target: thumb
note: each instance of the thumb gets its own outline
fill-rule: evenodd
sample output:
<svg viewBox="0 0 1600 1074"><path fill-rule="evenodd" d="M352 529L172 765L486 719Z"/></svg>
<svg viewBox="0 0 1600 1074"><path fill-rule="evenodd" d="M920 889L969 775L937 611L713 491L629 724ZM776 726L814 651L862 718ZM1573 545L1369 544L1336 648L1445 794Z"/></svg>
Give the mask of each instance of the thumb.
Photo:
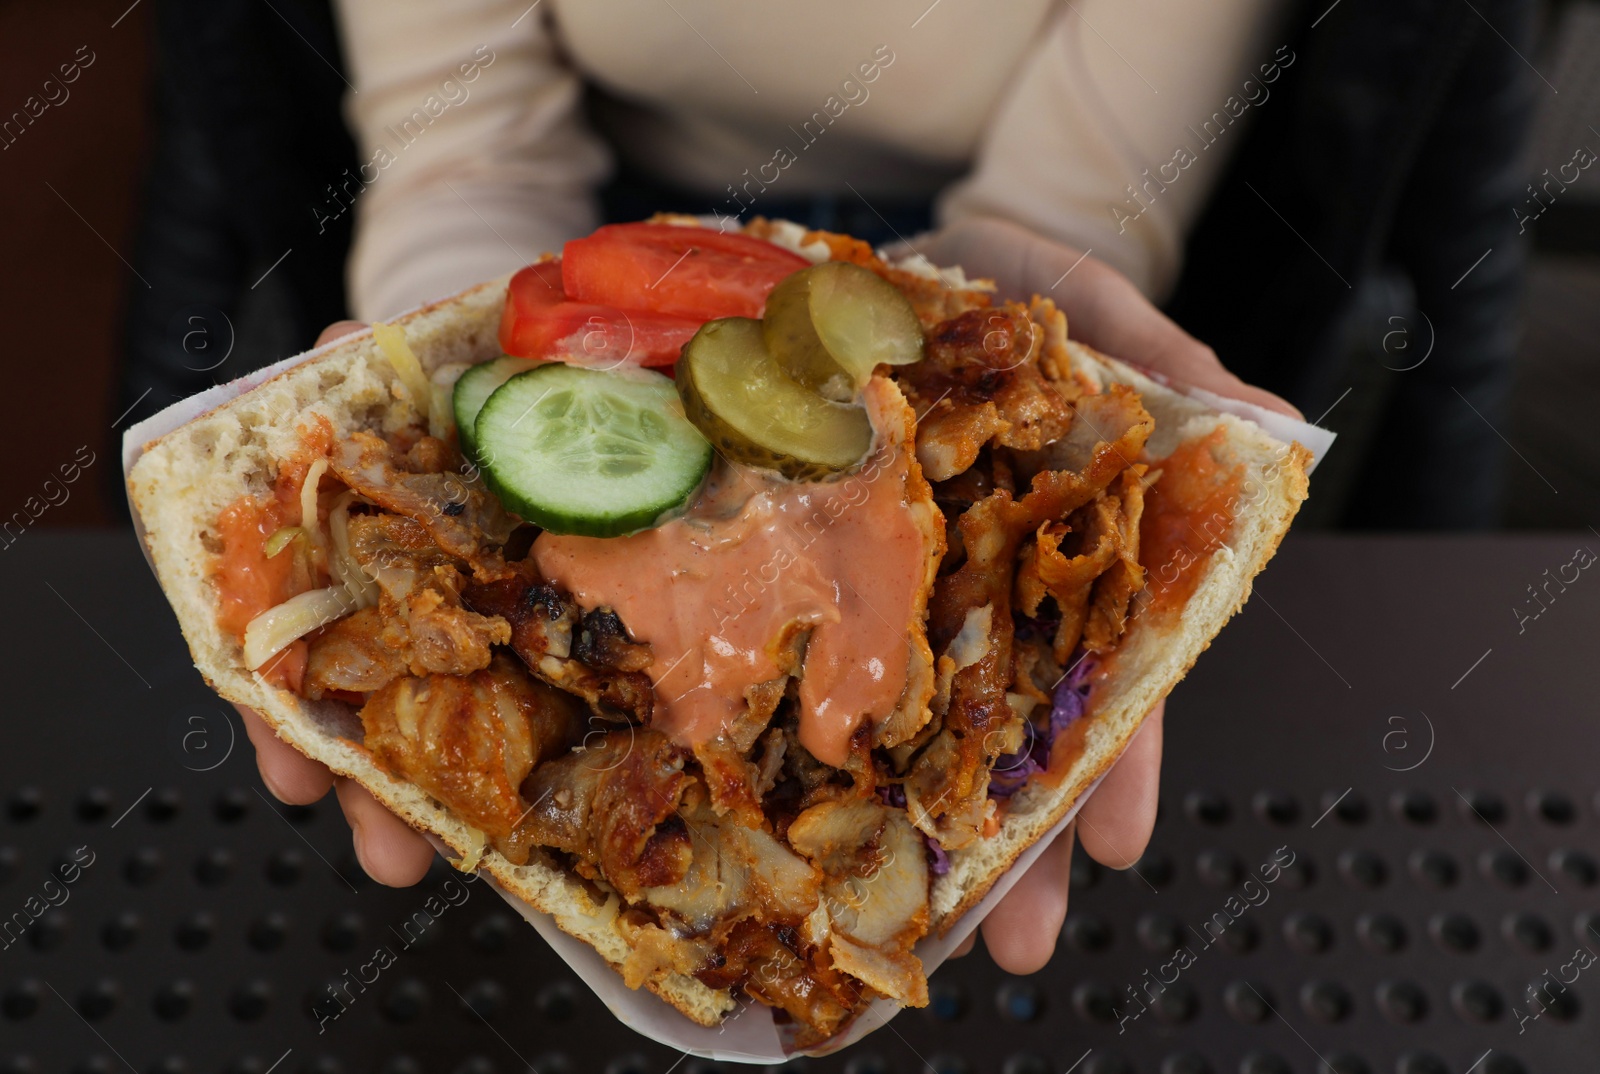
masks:
<svg viewBox="0 0 1600 1074"><path fill-rule="evenodd" d="M368 327L365 322L350 320L341 320L333 323L323 329L316 339L314 346L319 346L332 341L358 332Z"/></svg>

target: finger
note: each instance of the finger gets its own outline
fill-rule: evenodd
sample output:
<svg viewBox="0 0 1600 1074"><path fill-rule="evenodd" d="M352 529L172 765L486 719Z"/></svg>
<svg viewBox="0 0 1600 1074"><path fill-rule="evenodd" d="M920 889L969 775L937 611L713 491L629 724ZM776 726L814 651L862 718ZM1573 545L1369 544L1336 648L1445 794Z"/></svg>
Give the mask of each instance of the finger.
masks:
<svg viewBox="0 0 1600 1074"><path fill-rule="evenodd" d="M1086 852L1098 862L1116 869L1129 868L1143 853L1154 825L1159 792L1159 778L1163 739L1164 700L1147 716L1121 756L1080 810L1077 819L1079 837Z"/></svg>
<svg viewBox="0 0 1600 1074"><path fill-rule="evenodd" d="M351 828L356 856L365 872L378 883L393 887L411 886L421 880L432 863L434 850L424 837L389 811L358 783L348 779L338 779L336 786L338 799Z"/></svg>
<svg viewBox="0 0 1600 1074"><path fill-rule="evenodd" d="M1040 969L1050 960L1067 909L1074 824L1058 835L980 925L986 948L997 965L1010 974L1030 974Z"/></svg>
<svg viewBox="0 0 1600 1074"><path fill-rule="evenodd" d="M367 326L365 322L350 320L341 320L331 324L319 334L314 345L318 346L365 329Z"/></svg>
<svg viewBox="0 0 1600 1074"><path fill-rule="evenodd" d="M953 959L963 957L969 954L974 948L977 936L977 931L975 930L968 935L948 957Z"/></svg>
<svg viewBox="0 0 1600 1074"><path fill-rule="evenodd" d="M333 784L333 777L327 767L306 757L278 736L254 710L236 705L255 750L258 768L263 782L274 796L287 804L302 805L313 803L322 798Z"/></svg>

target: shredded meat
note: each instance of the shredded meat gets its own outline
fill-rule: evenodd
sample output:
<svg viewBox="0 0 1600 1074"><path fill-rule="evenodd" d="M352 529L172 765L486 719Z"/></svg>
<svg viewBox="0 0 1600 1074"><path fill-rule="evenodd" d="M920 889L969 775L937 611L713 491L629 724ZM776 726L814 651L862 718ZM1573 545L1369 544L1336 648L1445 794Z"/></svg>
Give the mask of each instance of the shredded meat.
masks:
<svg viewBox="0 0 1600 1074"><path fill-rule="evenodd" d="M513 840L518 845L552 847L575 855L588 869L588 875L606 880L630 901L641 901L645 889L682 883L693 857L690 834L678 810L691 778L684 768L689 755L657 731L631 727L587 736L581 748L540 766L528 780L524 791L531 802Z"/></svg>
<svg viewBox="0 0 1600 1074"><path fill-rule="evenodd" d="M351 489L387 510L407 517L423 525L441 550L468 563L487 578L505 574L506 566L498 549L506 543L518 522L502 508L497 498L475 477L453 472L411 472L404 464L437 462L437 452L422 452L423 458L400 457L384 440L368 432L357 432L337 446L330 461L330 470Z"/></svg>
<svg viewBox="0 0 1600 1074"><path fill-rule="evenodd" d="M807 809L792 822L787 832L790 845L830 876L841 874L851 869L863 856L875 860L876 847L886 825L889 811L875 801L852 796L830 798Z"/></svg>
<svg viewBox="0 0 1600 1074"><path fill-rule="evenodd" d="M408 653L412 674L464 675L488 665L491 655L491 646L507 644L511 635L509 624L502 618L482 615L463 608L459 601L460 574L452 570L438 569L425 586L412 594L406 601L404 613L388 621L394 628L404 624L409 647Z"/></svg>
<svg viewBox="0 0 1600 1074"><path fill-rule="evenodd" d="M310 644L318 667L309 689L320 691L327 689L372 691L406 670L417 676L432 674L467 675L489 665L493 646L507 644L512 634L504 618L478 614L461 606L460 592L464 581L461 562L439 548L424 525L403 516L384 514L357 515L350 520L351 553L361 570L380 584L377 613L352 616L332 626ZM388 678L378 679L379 668L393 671ZM358 680L364 685L350 685L341 680Z"/></svg>
<svg viewBox="0 0 1600 1074"><path fill-rule="evenodd" d="M928 925L928 869L922 841L902 810L891 809L871 799L848 797L825 801L809 808L792 822L787 833L790 844L825 873L823 904L829 916L829 949L834 965L881 993L909 1006L924 1006L928 1003L926 979L919 959L910 951Z"/></svg>
<svg viewBox="0 0 1600 1074"><path fill-rule="evenodd" d="M1142 464L1128 467L1119 478L1119 495L1104 494L1103 499L1114 505L1114 520L1109 532L1116 551L1116 560L1096 583L1092 602L1083 631L1083 645L1088 651L1102 653L1110 650L1126 630L1130 600L1145 587L1145 572L1139 561L1139 529L1143 510L1144 476L1148 468Z"/></svg>
<svg viewBox="0 0 1600 1074"><path fill-rule="evenodd" d="M1124 469L1138 462L1140 453L1153 428L1153 420L1143 406L1138 392L1126 385L1112 384L1103 392L1082 395L1075 402L1076 419L1065 435L1035 451L1017 451L1012 455L1019 463L1018 476L1025 480L1042 470L1080 471L1097 488L1106 487ZM1101 450L1105 445L1121 445L1109 454Z"/></svg>
<svg viewBox="0 0 1600 1074"><path fill-rule="evenodd" d="M378 583L381 590L395 600L404 600L435 568L463 566L462 561L440 549L425 526L410 518L400 515L378 513L353 515L349 521L350 552L362 571Z"/></svg>
<svg viewBox="0 0 1600 1074"><path fill-rule="evenodd" d="M939 482L963 474L973 465L982 449L1007 427L994 403L962 404L947 397L934 402L918 426L917 458L929 480Z"/></svg>
<svg viewBox="0 0 1600 1074"><path fill-rule="evenodd" d="M782 728L772 728L762 738L762 750L757 775L756 792L758 797L764 796L774 788L781 772L786 749L787 740Z"/></svg>
<svg viewBox="0 0 1600 1074"><path fill-rule="evenodd" d="M712 962L695 975L704 983L715 988L742 986L747 993L769 1005L787 1012L801 1027L795 1042L800 1048L822 1042L837 1032L863 998L863 986L834 968L817 962L815 945L804 943L793 928L767 925L748 918L738 924L720 946Z"/></svg>
<svg viewBox="0 0 1600 1074"><path fill-rule="evenodd" d="M581 622L577 606L554 585L538 579L530 563L524 563L514 576L469 586L462 595L466 606L482 614L503 618L510 624L510 646L537 677L584 699L598 715L624 719L647 724L653 707L653 684L645 672L585 663L574 656L574 636ZM625 660L631 663L638 643L628 642Z"/></svg>
<svg viewBox="0 0 1600 1074"><path fill-rule="evenodd" d="M366 694L380 689L395 679L407 674L409 669L404 654L383 642L384 622L378 609L370 606L332 624L311 640L302 691L307 698L318 699L331 691Z"/></svg>
<svg viewBox="0 0 1600 1074"><path fill-rule="evenodd" d="M459 456L444 440L428 435L420 438L406 453L406 466L411 472L420 474L431 473L443 473L455 467L459 460Z"/></svg>
<svg viewBox="0 0 1600 1074"><path fill-rule="evenodd" d="M748 825L758 826L762 823L761 802L757 789L761 772L754 763L725 736L720 735L695 747L694 756L701 769L715 810L719 814L734 812Z"/></svg>
<svg viewBox="0 0 1600 1074"><path fill-rule="evenodd" d="M785 925L799 925L815 910L819 897L819 875L813 867L761 827L747 827L734 818L720 817L711 809L703 787L696 782L685 793L681 816L692 839L693 859L682 881L669 889L659 888L649 891L651 905L668 912L668 919L681 931L704 933L750 916Z"/></svg>
<svg viewBox="0 0 1600 1074"><path fill-rule="evenodd" d="M760 785L763 781L762 770L749 758L757 740L766 729L779 703L783 700L789 680L788 674L753 686L746 691L746 708L722 728L715 737L695 747L694 753L703 773L714 811L719 815L735 811L746 826L759 828L763 823Z"/></svg>
<svg viewBox="0 0 1600 1074"><path fill-rule="evenodd" d="M398 678L376 692L360 711L366 746L377 764L392 775L417 785L450 808L455 814L502 845L526 809L518 788L536 765L566 752L576 738L580 708L571 697L531 679L512 659L500 658L487 668L467 676L437 675Z"/></svg>
<svg viewBox="0 0 1600 1074"><path fill-rule="evenodd" d="M947 651L939 663L950 675L942 729L917 758L905 783L912 822L952 850L971 844L981 832L990 805L987 797L988 771L995 758L1020 741L1021 718L1005 699L1012 666L1013 624L1011 602L1018 551L1024 538L1090 502L1137 458L1154 424L1132 396L1142 420L1128 422L1114 441L1098 441L1081 471L1044 469L1034 475L1029 493L1017 500L1003 488L974 504L957 522L966 556L961 568L940 578L930 604L929 635L936 651L943 651L960 635L972 610L990 608L990 643L981 657L958 668Z"/></svg>
<svg viewBox="0 0 1600 1074"><path fill-rule="evenodd" d="M1145 465L1138 464L1122 471L1114 493L1108 489L1074 515L1069 523L1048 523L1040 527L1034 542L1025 546L1020 555L1015 594L1019 611L1035 617L1046 595L1054 600L1060 619L1053 641L1054 658L1063 664L1080 643L1091 652L1107 652L1125 632L1130 601L1144 586L1144 571L1138 561L1139 522L1142 515Z"/></svg>
<svg viewBox="0 0 1600 1074"><path fill-rule="evenodd" d="M1021 304L1009 303L1000 308L972 310L939 324L928 339L925 360L902 368L896 379L921 415L917 437L917 457L930 481L943 481L969 469L986 443L1024 451L1037 450L1065 435L1074 422L1071 401L1078 391L1074 384L1059 385L1046 379L1037 366L1044 333Z"/></svg>
<svg viewBox="0 0 1600 1074"><path fill-rule="evenodd" d="M1023 548L1019 559L1015 596L1018 610L1030 617L1037 615L1046 596L1055 599L1064 621L1076 620L1080 632L1094 583L1116 558L1116 545L1110 532L1098 524L1077 534L1082 550L1072 556L1061 550L1074 528L1063 522L1047 522L1039 527L1034 542ZM1093 520L1098 521L1097 508L1101 500L1089 508Z"/></svg>
<svg viewBox="0 0 1600 1074"><path fill-rule="evenodd" d="M584 615L573 646L572 656L583 663L631 672L641 672L652 663L653 657L649 646L632 641L620 619L611 608L594 609Z"/></svg>

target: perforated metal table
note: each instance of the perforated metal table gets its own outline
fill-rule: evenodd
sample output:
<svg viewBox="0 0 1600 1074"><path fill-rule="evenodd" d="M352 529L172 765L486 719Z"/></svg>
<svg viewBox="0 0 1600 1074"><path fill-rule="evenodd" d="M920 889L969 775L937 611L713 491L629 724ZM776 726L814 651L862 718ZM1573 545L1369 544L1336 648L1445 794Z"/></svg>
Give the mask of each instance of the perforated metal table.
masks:
<svg viewBox="0 0 1600 1074"><path fill-rule="evenodd" d="M935 974L930 1008L906 1013L853 1049L794 1070L998 1074L1354 1074L1583 1074L1600 1068L1600 900L1600 720L1600 576L1574 564L1574 549L1600 545L1591 535L1533 539L1291 539L1233 623L1170 702L1162 813L1148 855L1123 874L1078 862L1071 914L1056 959L1035 978L1007 978L978 954ZM362 879L335 804L288 810L263 794L239 721L209 694L190 665L173 619L129 535L30 533L0 556L6 741L0 771L0 1072L479 1074L510 1071L705 1074L714 1065L678 1055L626 1031L486 888L464 886L442 865L415 890L387 891Z"/></svg>

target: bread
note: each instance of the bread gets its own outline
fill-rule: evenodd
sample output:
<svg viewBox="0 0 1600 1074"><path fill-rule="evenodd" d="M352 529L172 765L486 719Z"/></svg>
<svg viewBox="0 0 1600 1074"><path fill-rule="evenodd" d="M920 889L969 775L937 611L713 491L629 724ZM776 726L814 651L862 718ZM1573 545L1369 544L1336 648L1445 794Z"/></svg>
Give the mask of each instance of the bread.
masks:
<svg viewBox="0 0 1600 1074"><path fill-rule="evenodd" d="M1067 345L1075 369L1093 370L1103 382L1119 382L1135 387L1155 421L1155 431L1146 448L1152 457L1162 458L1180 442L1224 427L1228 452L1245 467L1244 485L1253 508L1236 517L1222 547L1208 559L1177 626L1136 616L1116 648L1116 672L1096 685L1083 750L1057 783L1034 780L1013 796L999 833L964 852L952 855L952 869L934 884L931 907L937 932L946 932L963 913L978 903L1016 858L1069 812L1081 794L1112 766L1151 708L1180 681L1230 617L1241 608L1250 595L1252 580L1272 557L1307 493L1310 452L1300 444L1284 444L1251 422L1212 409L1156 383L1133 368L1072 340Z"/></svg>
<svg viewBox="0 0 1600 1074"><path fill-rule="evenodd" d="M240 645L216 626L220 600L209 576L218 543L213 533L221 509L247 493L267 494L275 473L275 460L290 455L299 444L298 428L321 416L341 438L361 429L390 433L415 420L410 394L366 330L334 342L261 385L146 445L129 472L128 487L156 573L175 610L198 669L221 697L256 710L283 740L340 775L355 779L415 828L431 833L465 857L478 851L478 835L428 794L381 771L359 744L361 725L346 703L310 701L266 684L244 667ZM1084 346L1068 344L1073 364L1093 380L1133 384L1157 422L1149 453L1160 458L1181 439L1222 426L1227 451L1247 467L1247 481L1258 486L1226 535L1225 546L1211 556L1175 633L1135 618L1117 652L1117 673L1096 690L1083 752L1059 780L1032 783L1013 798L998 834L952 856L952 868L933 885L931 908L935 930L943 932L983 897L1014 860L1071 809L1079 794L1113 763L1151 706L1175 684L1250 592L1251 580L1271 556L1306 493L1309 453L1299 445L1285 445L1245 420L1217 413ZM561 929L591 945L614 968L626 961L630 949L616 923L616 903L538 854L519 867L489 849L480 861L505 890L554 918ZM426 373L448 363L482 361L500 354L496 331L508 283L503 278L399 318ZM672 972L646 982L651 990L700 1025L714 1026L738 1005L734 995Z"/></svg>

